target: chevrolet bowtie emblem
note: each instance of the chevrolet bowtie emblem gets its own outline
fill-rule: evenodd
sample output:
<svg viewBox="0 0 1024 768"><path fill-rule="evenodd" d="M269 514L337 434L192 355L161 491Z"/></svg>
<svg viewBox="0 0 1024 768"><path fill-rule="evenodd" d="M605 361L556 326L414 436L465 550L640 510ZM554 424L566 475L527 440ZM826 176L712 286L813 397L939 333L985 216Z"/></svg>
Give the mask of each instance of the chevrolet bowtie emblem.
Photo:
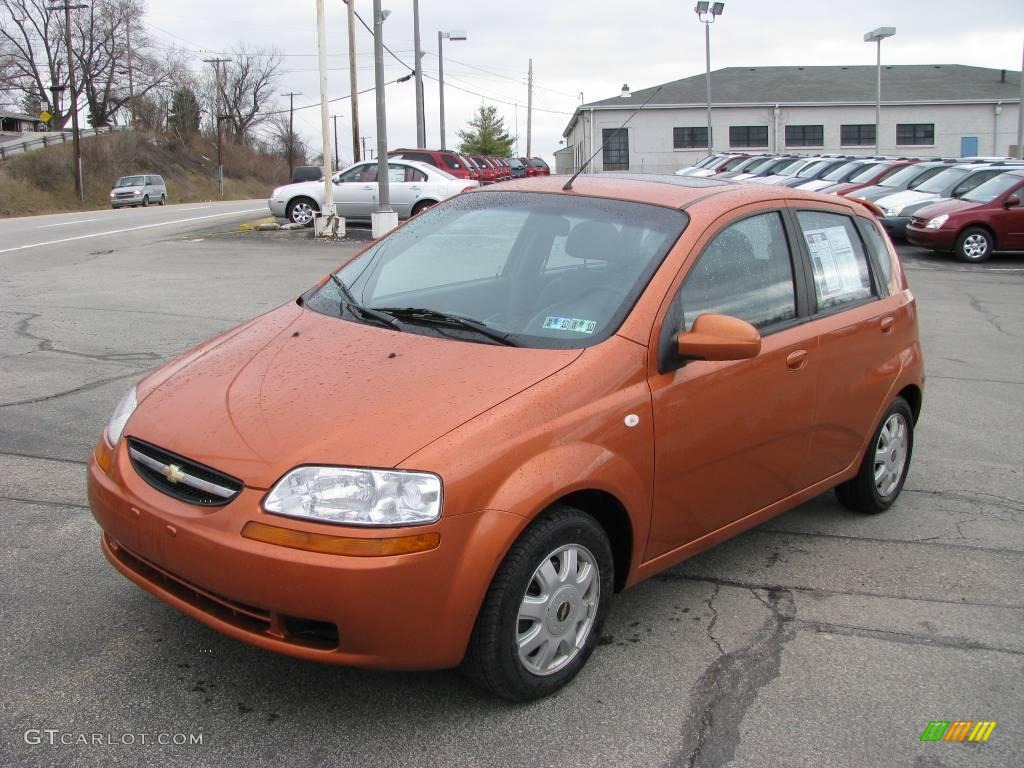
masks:
<svg viewBox="0 0 1024 768"><path fill-rule="evenodd" d="M182 481L186 476L180 467L174 464L169 464L164 467L162 471L163 476L172 484L176 484Z"/></svg>

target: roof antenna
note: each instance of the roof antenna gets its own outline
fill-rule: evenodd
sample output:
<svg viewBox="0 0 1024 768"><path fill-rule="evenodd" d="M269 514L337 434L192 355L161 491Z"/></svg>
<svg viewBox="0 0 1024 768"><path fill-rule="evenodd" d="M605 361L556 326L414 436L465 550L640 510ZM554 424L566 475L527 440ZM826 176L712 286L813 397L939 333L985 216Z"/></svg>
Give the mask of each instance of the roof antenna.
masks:
<svg viewBox="0 0 1024 768"><path fill-rule="evenodd" d="M617 128L609 138L610 139L618 135L641 110L648 105L664 86L660 84L651 94L640 107L635 110L619 128ZM603 149L605 143L603 143L574 174L570 178L562 187L563 192L572 190L572 185L576 178L589 166L592 161ZM593 120L593 113L591 109L591 120Z"/></svg>

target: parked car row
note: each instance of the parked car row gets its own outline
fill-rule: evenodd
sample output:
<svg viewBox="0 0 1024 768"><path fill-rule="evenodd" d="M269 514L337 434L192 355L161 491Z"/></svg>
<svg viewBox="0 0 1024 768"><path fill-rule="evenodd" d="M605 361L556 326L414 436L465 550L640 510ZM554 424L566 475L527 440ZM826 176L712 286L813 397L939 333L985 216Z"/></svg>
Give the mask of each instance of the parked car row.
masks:
<svg viewBox="0 0 1024 768"><path fill-rule="evenodd" d="M862 199L879 207L881 223L890 236L939 251L951 252L961 261L976 262L987 260L994 252L1024 250L1024 209L1020 202L1024 192L1024 163L1008 158L979 157L927 159L908 157L880 157L765 155L719 153L678 171L676 175L723 178L750 183L782 186Z"/></svg>
<svg viewBox="0 0 1024 768"><path fill-rule="evenodd" d="M434 166L456 177L478 181L484 185L512 178L520 178L529 176L550 175L550 170L546 162L539 158L506 158L475 154L471 155L463 154L450 150L439 150L401 148L389 151L389 156L426 163Z"/></svg>

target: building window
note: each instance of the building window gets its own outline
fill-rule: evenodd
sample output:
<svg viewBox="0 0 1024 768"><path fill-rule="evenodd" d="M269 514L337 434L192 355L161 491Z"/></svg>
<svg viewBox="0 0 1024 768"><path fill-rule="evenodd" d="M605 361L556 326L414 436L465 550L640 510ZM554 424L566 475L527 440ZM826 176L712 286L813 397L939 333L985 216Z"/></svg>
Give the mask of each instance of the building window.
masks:
<svg viewBox="0 0 1024 768"><path fill-rule="evenodd" d="M768 147L768 126L730 126L729 131L729 142L731 147Z"/></svg>
<svg viewBox="0 0 1024 768"><path fill-rule="evenodd" d="M787 125L785 128L785 144L788 146L823 146L823 125Z"/></svg>
<svg viewBox="0 0 1024 768"><path fill-rule="evenodd" d="M848 125L841 125L841 146L874 146L876 142L876 133L874 124L850 124Z"/></svg>
<svg viewBox="0 0 1024 768"><path fill-rule="evenodd" d="M897 124L896 139L896 145L934 145L934 124Z"/></svg>
<svg viewBox="0 0 1024 768"><path fill-rule="evenodd" d="M699 148L706 148L710 146L708 142L708 130L706 126L704 127L673 127L673 149Z"/></svg>
<svg viewBox="0 0 1024 768"><path fill-rule="evenodd" d="M618 170L629 170L628 129L602 129L603 153L603 170L609 171Z"/></svg>

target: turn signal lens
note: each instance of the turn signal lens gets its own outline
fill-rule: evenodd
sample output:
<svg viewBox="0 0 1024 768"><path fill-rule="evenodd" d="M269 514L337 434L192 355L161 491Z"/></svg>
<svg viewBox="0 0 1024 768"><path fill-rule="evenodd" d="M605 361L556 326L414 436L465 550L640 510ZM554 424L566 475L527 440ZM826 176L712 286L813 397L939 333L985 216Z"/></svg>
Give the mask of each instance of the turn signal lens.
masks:
<svg viewBox="0 0 1024 768"><path fill-rule="evenodd" d="M313 552L360 557L380 557L428 551L438 547L441 535L436 532L389 538L362 538L342 537L283 528L250 521L245 526L242 531L242 536L255 541Z"/></svg>
<svg viewBox="0 0 1024 768"><path fill-rule="evenodd" d="M104 473L109 473L111 467L113 463L113 457L114 451L107 442L105 436L101 436L100 440L97 443L94 454L97 463Z"/></svg>

